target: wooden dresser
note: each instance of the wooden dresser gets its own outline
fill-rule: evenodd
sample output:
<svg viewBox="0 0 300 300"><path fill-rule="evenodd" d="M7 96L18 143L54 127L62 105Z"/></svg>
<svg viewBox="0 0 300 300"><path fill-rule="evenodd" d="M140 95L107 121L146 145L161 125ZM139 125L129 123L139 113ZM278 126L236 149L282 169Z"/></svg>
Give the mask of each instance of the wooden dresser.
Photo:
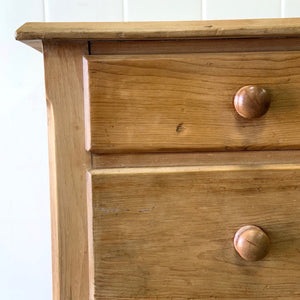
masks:
<svg viewBox="0 0 300 300"><path fill-rule="evenodd" d="M46 93L48 110L52 224L53 284L54 300L144 299L300 299L300 19L269 19L260 20L136 23L27 23L17 30L16 38L41 51L44 56Z"/></svg>

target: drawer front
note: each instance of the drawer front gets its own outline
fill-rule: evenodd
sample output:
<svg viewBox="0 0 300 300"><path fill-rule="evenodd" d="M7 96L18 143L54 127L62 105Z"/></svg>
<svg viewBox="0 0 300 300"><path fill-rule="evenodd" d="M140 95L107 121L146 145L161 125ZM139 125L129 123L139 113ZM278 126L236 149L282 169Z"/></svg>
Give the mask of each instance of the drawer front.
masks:
<svg viewBox="0 0 300 300"><path fill-rule="evenodd" d="M84 58L85 80L86 138L87 149L96 152L128 152L139 151L143 152L221 150L295 149L300 147L300 51L274 52L210 53L150 55L110 55L88 56ZM245 119L236 112L232 102L238 89L247 85L258 85L267 90L271 98L271 104L267 113L259 118Z"/></svg>
<svg viewBox="0 0 300 300"><path fill-rule="evenodd" d="M90 243L93 259L91 263L94 274L95 299L119 299L123 298L154 299L206 299L212 297L234 299L296 299L300 297L300 202L299 193L300 165L276 165L246 166L222 166L117 169L97 170L89 172L90 200L90 218L91 228ZM242 259L234 249L233 238L238 229L247 224L259 226L264 230L271 240L270 252L262 260L249 262Z"/></svg>

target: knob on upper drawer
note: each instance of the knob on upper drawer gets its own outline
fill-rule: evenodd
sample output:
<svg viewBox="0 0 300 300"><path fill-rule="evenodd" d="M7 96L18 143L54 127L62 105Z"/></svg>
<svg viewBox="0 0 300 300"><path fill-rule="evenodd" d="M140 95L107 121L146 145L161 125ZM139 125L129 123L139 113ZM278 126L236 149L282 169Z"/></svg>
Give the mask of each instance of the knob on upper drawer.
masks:
<svg viewBox="0 0 300 300"><path fill-rule="evenodd" d="M270 245L270 240L266 233L260 228L256 226L252 225L247 225L240 228L236 233L234 239L234 246L236 250L242 258L248 261L256 261L262 259L268 253Z"/></svg>
<svg viewBox="0 0 300 300"><path fill-rule="evenodd" d="M270 94L263 88L259 86L252 85L248 85L243 87L239 89L235 95L234 100L234 106L238 114L244 118L251 119L260 117L266 113L269 107L271 100Z"/></svg>

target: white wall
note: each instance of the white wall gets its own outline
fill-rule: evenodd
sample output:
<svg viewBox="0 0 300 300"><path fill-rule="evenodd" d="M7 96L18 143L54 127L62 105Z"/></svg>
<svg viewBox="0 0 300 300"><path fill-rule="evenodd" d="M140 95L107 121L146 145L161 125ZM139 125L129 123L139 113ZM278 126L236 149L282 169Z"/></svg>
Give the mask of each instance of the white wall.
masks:
<svg viewBox="0 0 300 300"><path fill-rule="evenodd" d="M1 163L0 180L1 184L0 197L0 300L51 300L51 270L49 198L46 117L46 111L43 80L43 69L42 54L14 40L14 30L26 21L127 21L226 19L249 18L293 17L300 17L300 0L155 0L10 0L0 0L0 46L1 62L0 81L1 97L0 122L1 144L0 151Z"/></svg>

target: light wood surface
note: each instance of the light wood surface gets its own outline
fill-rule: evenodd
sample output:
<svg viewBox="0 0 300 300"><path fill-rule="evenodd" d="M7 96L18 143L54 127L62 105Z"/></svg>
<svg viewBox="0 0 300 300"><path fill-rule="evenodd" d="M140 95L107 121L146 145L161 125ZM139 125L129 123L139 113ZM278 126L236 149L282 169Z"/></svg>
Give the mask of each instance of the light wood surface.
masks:
<svg viewBox="0 0 300 300"><path fill-rule="evenodd" d="M53 300L144 299L300 299L300 193L300 130L300 19L284 19L173 22L105 23L27 23L17 30L16 38L44 53L47 103L48 108L53 270ZM271 240L270 252L260 261L247 262L240 257L234 246L234 234L248 223L262 228ZM234 109L234 94L244 85L260 85L270 93L272 101L268 112L259 119L245 121Z"/></svg>
<svg viewBox="0 0 300 300"><path fill-rule="evenodd" d="M129 55L87 56L84 61L87 71L84 76L88 90L85 98L90 111L90 118L86 119L86 128L90 128L86 133L87 149L96 152L106 153L121 152L152 152L228 150L295 149L300 146L300 131L295 129L300 127L300 70L300 51L289 52L213 53L152 55ZM271 94L272 102L268 112L261 118L254 120L247 120L239 116L234 109L233 102L234 95L241 87L249 84L262 86Z"/></svg>
<svg viewBox="0 0 300 300"><path fill-rule="evenodd" d="M252 151L230 152L208 152L186 153L148 153L114 154L92 154L92 168L109 168L154 167L183 166L192 166L199 165L203 166L210 165L252 165L275 164L280 164L285 163L291 164L300 163L300 150L287 150L285 151Z"/></svg>
<svg viewBox="0 0 300 300"><path fill-rule="evenodd" d="M192 38L204 38L219 37L223 38L234 37L248 37L291 36L295 36L299 37L300 31L300 18L282 18L278 19L234 20L199 21L163 22L59 22L36 22L26 23L16 31L16 40L55 39L73 39L96 40L113 39L117 40L130 39L157 39Z"/></svg>
<svg viewBox="0 0 300 300"><path fill-rule="evenodd" d="M86 169L91 166L90 156L84 149L84 120L83 97L82 66L82 55L88 54L88 47L87 42L70 43L64 42L44 42L44 52L46 93L48 109L49 127L49 141L51 204L52 236L53 280L53 300L87 300L89 296L89 277L88 254L87 221L86 188Z"/></svg>
<svg viewBox="0 0 300 300"><path fill-rule="evenodd" d="M300 165L271 165L256 166L203 166L167 168L132 168L97 170L91 171L92 197L89 201L93 211L93 238L95 265L95 299L123 298L148 299L186 298L199 299L217 298L224 299L297 299L300 295L300 252L300 226L299 193ZM234 249L233 238L240 226L251 224L264 228L272 242L270 252L263 260L255 262L245 262Z"/></svg>
<svg viewBox="0 0 300 300"><path fill-rule="evenodd" d="M195 39L173 40L124 40L102 41L90 41L90 54L95 55L124 54L153 54L176 53L192 53L215 52L234 52L269 51L287 51L300 50L300 38L295 37L283 38L274 37L272 38L239 38L217 39Z"/></svg>
<svg viewBox="0 0 300 300"><path fill-rule="evenodd" d="M236 20L199 21L173 22L86 22L82 23L62 22L58 23L52 22L34 22L26 23L17 30L15 35L17 39L40 51L42 50L42 40L134 40L173 39L206 39L217 38L266 37L299 37L300 31L300 18L281 19ZM260 40L256 42L260 45Z"/></svg>

